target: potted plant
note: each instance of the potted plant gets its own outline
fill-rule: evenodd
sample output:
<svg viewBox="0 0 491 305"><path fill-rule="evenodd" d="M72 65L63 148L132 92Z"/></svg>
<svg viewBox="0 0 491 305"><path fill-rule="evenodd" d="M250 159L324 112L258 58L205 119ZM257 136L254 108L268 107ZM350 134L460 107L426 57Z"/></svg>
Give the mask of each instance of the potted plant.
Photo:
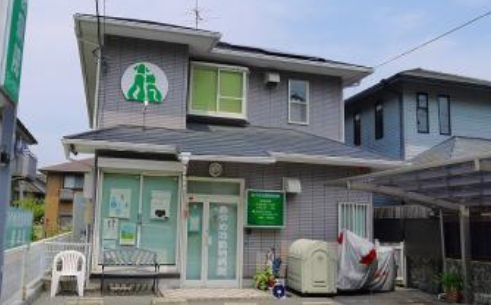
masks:
<svg viewBox="0 0 491 305"><path fill-rule="evenodd" d="M446 300L454 303L458 303L462 301L462 293L464 285L462 276L458 273L450 271L444 273L438 278L439 282L443 287Z"/></svg>
<svg viewBox="0 0 491 305"><path fill-rule="evenodd" d="M254 275L255 287L258 289L262 290L266 290L271 287L273 287L276 282L275 278L271 269L268 265L264 269L260 270L257 271L255 277Z"/></svg>

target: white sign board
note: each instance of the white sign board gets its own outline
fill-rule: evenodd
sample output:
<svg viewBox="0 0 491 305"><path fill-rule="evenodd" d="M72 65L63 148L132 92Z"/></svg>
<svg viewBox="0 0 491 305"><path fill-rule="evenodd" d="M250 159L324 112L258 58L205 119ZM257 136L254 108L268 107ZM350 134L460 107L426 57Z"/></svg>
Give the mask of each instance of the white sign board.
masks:
<svg viewBox="0 0 491 305"><path fill-rule="evenodd" d="M151 192L150 213L150 219L165 219L169 217L170 213L170 205L172 197L171 192L167 191L155 190Z"/></svg>

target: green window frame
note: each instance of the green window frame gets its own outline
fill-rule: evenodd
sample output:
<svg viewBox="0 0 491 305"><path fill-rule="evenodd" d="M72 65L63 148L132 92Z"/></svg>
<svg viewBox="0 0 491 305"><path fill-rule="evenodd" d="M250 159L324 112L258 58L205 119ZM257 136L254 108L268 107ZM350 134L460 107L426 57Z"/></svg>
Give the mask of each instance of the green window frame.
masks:
<svg viewBox="0 0 491 305"><path fill-rule="evenodd" d="M190 95L189 94L188 110L189 114L203 116L209 116L229 118L246 119L246 108L247 102L246 95L248 68L205 63L198 63L196 62L191 64Z"/></svg>

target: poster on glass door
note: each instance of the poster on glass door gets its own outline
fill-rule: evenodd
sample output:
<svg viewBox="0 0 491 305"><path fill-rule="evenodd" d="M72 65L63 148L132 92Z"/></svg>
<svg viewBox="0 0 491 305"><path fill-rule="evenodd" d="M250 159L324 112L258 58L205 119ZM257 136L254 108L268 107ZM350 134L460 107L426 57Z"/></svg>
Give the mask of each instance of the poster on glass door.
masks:
<svg viewBox="0 0 491 305"><path fill-rule="evenodd" d="M126 219L130 219L131 195L131 189L111 189L110 193L109 210L109 217Z"/></svg>
<svg viewBox="0 0 491 305"><path fill-rule="evenodd" d="M167 191L157 190L153 190L155 191L151 191L150 212L150 219L155 219L153 220L159 219L163 220L167 219L170 215L170 205L172 197L171 192Z"/></svg>

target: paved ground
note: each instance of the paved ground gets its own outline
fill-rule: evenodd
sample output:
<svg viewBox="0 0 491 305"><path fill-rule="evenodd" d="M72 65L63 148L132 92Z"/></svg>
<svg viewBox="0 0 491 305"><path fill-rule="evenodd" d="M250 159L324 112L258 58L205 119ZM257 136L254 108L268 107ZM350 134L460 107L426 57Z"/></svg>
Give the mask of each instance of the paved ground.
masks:
<svg viewBox="0 0 491 305"><path fill-rule="evenodd" d="M173 302L166 301L165 299L157 298L150 294L137 296L105 296L102 298L96 295L89 295L85 298L81 299L77 299L74 295L67 294L51 299L47 293L43 293L41 296L33 305L100 305L141 305L152 304L156 305L163 304L175 305L186 304L193 305L197 304L210 305L313 305L397 305L401 304L406 305L433 305L442 304L433 296L425 294L416 290L398 289L397 291L388 293L364 294L339 295L332 298L311 298L292 296L284 300L250 299L231 299L200 301L191 301L187 302L177 299Z"/></svg>

